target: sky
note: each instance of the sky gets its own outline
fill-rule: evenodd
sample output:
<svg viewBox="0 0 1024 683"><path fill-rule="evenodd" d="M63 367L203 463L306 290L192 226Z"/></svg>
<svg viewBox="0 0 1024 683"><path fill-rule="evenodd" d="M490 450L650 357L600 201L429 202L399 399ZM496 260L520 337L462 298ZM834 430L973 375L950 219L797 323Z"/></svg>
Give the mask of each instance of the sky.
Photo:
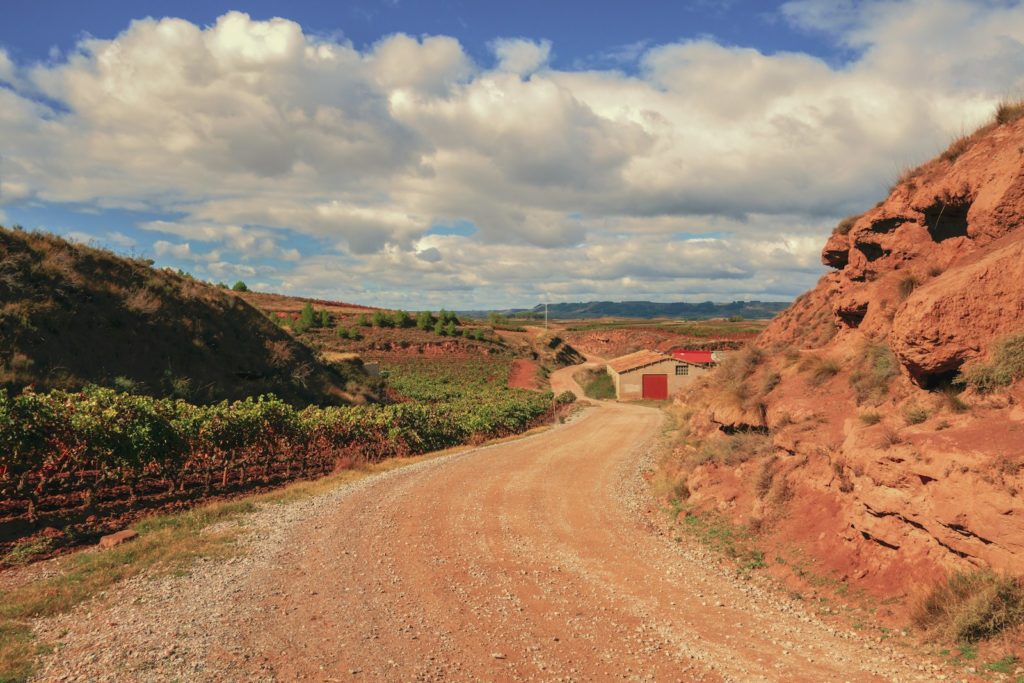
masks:
<svg viewBox="0 0 1024 683"><path fill-rule="evenodd" d="M999 100L1024 97L1024 0L838 0L639 2L396 0L252 2L121 0L0 0L0 224L42 229L228 284L240 279L255 289L409 309L527 307L543 301L628 300L680 301L791 300L821 277L820 248L837 220L877 203L902 169L922 162L989 118Z"/></svg>

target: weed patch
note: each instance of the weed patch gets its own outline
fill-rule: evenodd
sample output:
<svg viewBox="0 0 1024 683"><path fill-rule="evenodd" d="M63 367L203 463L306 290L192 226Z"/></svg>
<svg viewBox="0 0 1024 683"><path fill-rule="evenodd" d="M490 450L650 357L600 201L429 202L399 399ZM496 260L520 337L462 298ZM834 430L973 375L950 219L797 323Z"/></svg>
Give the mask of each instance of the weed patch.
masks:
<svg viewBox="0 0 1024 683"><path fill-rule="evenodd" d="M972 644L999 634L1024 622L1024 587L1020 579L998 575L990 569L954 573L946 582L937 585L918 608L915 620L918 626L952 642Z"/></svg>
<svg viewBox="0 0 1024 683"><path fill-rule="evenodd" d="M766 566L763 552L754 546L752 534L748 528L733 524L718 514L712 513L696 513L686 509L682 522L682 527L685 532L716 552L720 552L737 563L737 570L742 574L747 574L752 571Z"/></svg>
<svg viewBox="0 0 1024 683"><path fill-rule="evenodd" d="M954 382L971 386L981 392L988 392L1010 384L1024 377L1024 334L1007 337L996 343L988 362L976 362L964 367Z"/></svg>
<svg viewBox="0 0 1024 683"><path fill-rule="evenodd" d="M890 383L898 374L898 363L888 344L884 342L866 342L861 350L860 361L850 377L850 384L854 391L858 404L869 401L874 402L881 400L888 393Z"/></svg>
<svg viewBox="0 0 1024 683"><path fill-rule="evenodd" d="M839 364L834 359L818 356L812 356L807 358L800 368L809 375L808 382L813 386L819 386L835 376L841 369Z"/></svg>
<svg viewBox="0 0 1024 683"><path fill-rule="evenodd" d="M614 400L616 396L615 388L613 380L607 370L602 368L598 370L586 370L578 374L576 378L583 389L586 397L597 400Z"/></svg>

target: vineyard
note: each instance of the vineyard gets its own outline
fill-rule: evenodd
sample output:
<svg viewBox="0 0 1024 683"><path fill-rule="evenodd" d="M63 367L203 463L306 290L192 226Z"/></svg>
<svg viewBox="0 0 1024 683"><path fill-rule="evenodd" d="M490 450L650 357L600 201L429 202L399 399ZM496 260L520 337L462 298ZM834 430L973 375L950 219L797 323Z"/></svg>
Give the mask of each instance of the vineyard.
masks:
<svg viewBox="0 0 1024 683"><path fill-rule="evenodd" d="M523 431L552 411L552 395L507 389L508 361L397 363L388 367L392 392L400 402L387 405L347 407L310 407L299 410L271 395L201 406L180 400L151 398L92 386L78 392L23 393L14 397L0 390L0 556L18 540L47 527L63 527L61 545L105 532L148 510L184 507L201 499L276 485L292 479L313 477L357 463L431 451Z"/></svg>

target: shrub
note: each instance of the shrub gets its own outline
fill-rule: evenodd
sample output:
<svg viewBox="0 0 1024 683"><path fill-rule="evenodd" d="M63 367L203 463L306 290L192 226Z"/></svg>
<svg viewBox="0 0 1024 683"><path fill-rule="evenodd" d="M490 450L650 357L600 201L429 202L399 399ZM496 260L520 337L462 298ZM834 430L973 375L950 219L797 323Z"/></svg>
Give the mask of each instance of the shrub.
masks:
<svg viewBox="0 0 1024 683"><path fill-rule="evenodd" d="M866 425L873 425L878 424L882 420L881 416L878 412L872 411L867 411L859 415L859 418L862 423Z"/></svg>
<svg viewBox="0 0 1024 683"><path fill-rule="evenodd" d="M357 320L357 325L361 327L371 327L373 323L370 317L366 314L361 314Z"/></svg>
<svg viewBox="0 0 1024 683"><path fill-rule="evenodd" d="M556 403L564 405L565 404L570 404L576 402L576 395L571 391L564 391L558 395L555 399Z"/></svg>
<svg viewBox="0 0 1024 683"><path fill-rule="evenodd" d="M417 328L421 330L429 330L433 328L436 322L435 318L430 311L421 311L417 314L415 323Z"/></svg>
<svg viewBox="0 0 1024 683"><path fill-rule="evenodd" d="M248 287L243 281L239 280L232 286L231 290L238 292L248 292Z"/></svg>
<svg viewBox="0 0 1024 683"><path fill-rule="evenodd" d="M593 399L600 400L610 399L614 400L616 396L615 386L611 375L603 368L598 370L587 370L579 376L577 378L583 389L586 396Z"/></svg>
<svg viewBox="0 0 1024 683"><path fill-rule="evenodd" d="M720 438L708 439L703 443L700 453L702 462L714 462L726 465L735 465L756 458L773 454L774 450L770 436L759 432L738 432Z"/></svg>
<svg viewBox="0 0 1024 683"><path fill-rule="evenodd" d="M888 393L890 382L898 373L897 360L886 342L866 342L861 350L860 361L857 368L850 376L850 382L859 405L867 400L878 401Z"/></svg>
<svg viewBox="0 0 1024 683"><path fill-rule="evenodd" d="M373 326L381 328L388 328L393 327L393 321L391 317L383 311L378 310L374 312L372 320Z"/></svg>
<svg viewBox="0 0 1024 683"><path fill-rule="evenodd" d="M762 381L761 389L761 393L766 395L772 391L781 381L781 375L777 372L771 372L766 374Z"/></svg>
<svg viewBox="0 0 1024 683"><path fill-rule="evenodd" d="M1000 125L1012 123L1024 117L1024 100L1016 100L1014 101L1003 101L998 105L995 116L995 122Z"/></svg>
<svg viewBox="0 0 1024 683"><path fill-rule="evenodd" d="M926 421L930 415L928 409L916 404L909 404L903 408L902 412L905 422L909 425L913 425L920 424Z"/></svg>
<svg viewBox="0 0 1024 683"><path fill-rule="evenodd" d="M971 137L966 135L961 135L954 139L944 152L940 155L943 160L951 163L961 156L970 146L971 142Z"/></svg>
<svg viewBox="0 0 1024 683"><path fill-rule="evenodd" d="M995 344L989 362L975 362L965 367L954 381L957 384L972 386L980 392L988 392L1000 387L1007 386L1024 377L1024 334L1004 338Z"/></svg>
<svg viewBox="0 0 1024 683"><path fill-rule="evenodd" d="M319 318L319 325L322 327L330 327L331 318L329 312L326 310L321 310Z"/></svg>
<svg viewBox="0 0 1024 683"><path fill-rule="evenodd" d="M907 299L920 283L917 277L913 273L908 273L902 277L897 286L898 297L901 300Z"/></svg>
<svg viewBox="0 0 1024 683"><path fill-rule="evenodd" d="M1020 579L998 575L989 569L955 573L943 583L937 585L919 607L914 619L918 626L958 643L973 643L999 634L1024 622L1024 587Z"/></svg>
<svg viewBox="0 0 1024 683"><path fill-rule="evenodd" d="M392 321L395 328L408 328L414 326L415 322L408 312L401 310L397 310L392 317Z"/></svg>
<svg viewBox="0 0 1024 683"><path fill-rule="evenodd" d="M860 219L863 214L855 214L842 219L837 225L834 230L835 234L845 235L849 233L856 221Z"/></svg>
<svg viewBox="0 0 1024 683"><path fill-rule="evenodd" d="M836 375L840 370L840 365L833 359L822 357L812 357L808 362L805 369L809 372L809 383L813 386L818 386L824 383Z"/></svg>

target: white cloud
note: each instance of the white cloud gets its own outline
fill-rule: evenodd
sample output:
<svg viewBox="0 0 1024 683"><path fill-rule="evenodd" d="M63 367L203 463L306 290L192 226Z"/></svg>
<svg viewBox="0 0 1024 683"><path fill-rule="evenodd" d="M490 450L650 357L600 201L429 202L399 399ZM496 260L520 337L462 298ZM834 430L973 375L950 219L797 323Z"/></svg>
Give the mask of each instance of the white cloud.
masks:
<svg viewBox="0 0 1024 683"><path fill-rule="evenodd" d="M816 251L833 219L877 201L900 167L931 156L957 134L982 122L1000 98L1024 89L1024 7L1019 3L977 3L960 0L849 3L797 0L784 6L783 17L804 30L822 31L855 55L841 67L802 53L766 53L704 40L623 48L622 58L639 65L634 75L613 69L563 70L550 66L551 43L509 38L494 40L495 67L476 65L455 38L396 34L361 50L344 41L312 36L291 20L257 21L233 11L206 28L178 19L139 19L111 40L87 39L69 56L33 66L15 65L0 51L0 80L18 70L18 82L0 89L0 132L5 154L1 202L70 202L177 214L176 220L146 224L169 257L205 258L224 278L276 261L280 270L250 272L291 291L330 294L329 287L369 287L376 298L431 291L465 300L537 296L542 287L566 295L601 294L616 298L794 294L818 273ZM471 237L431 235L432 226L468 223L477 229ZM321 244L320 253L302 258L295 235ZM723 233L702 241L678 239L687 233Z"/></svg>
<svg viewBox="0 0 1024 683"><path fill-rule="evenodd" d="M520 38L504 38L492 41L491 48L498 60L497 70L511 73L523 76L527 76L545 66L550 58L551 44L547 39L538 42Z"/></svg>
<svg viewBox="0 0 1024 683"><path fill-rule="evenodd" d="M0 83L5 82L13 82L15 77L15 68L6 51L0 48Z"/></svg>

